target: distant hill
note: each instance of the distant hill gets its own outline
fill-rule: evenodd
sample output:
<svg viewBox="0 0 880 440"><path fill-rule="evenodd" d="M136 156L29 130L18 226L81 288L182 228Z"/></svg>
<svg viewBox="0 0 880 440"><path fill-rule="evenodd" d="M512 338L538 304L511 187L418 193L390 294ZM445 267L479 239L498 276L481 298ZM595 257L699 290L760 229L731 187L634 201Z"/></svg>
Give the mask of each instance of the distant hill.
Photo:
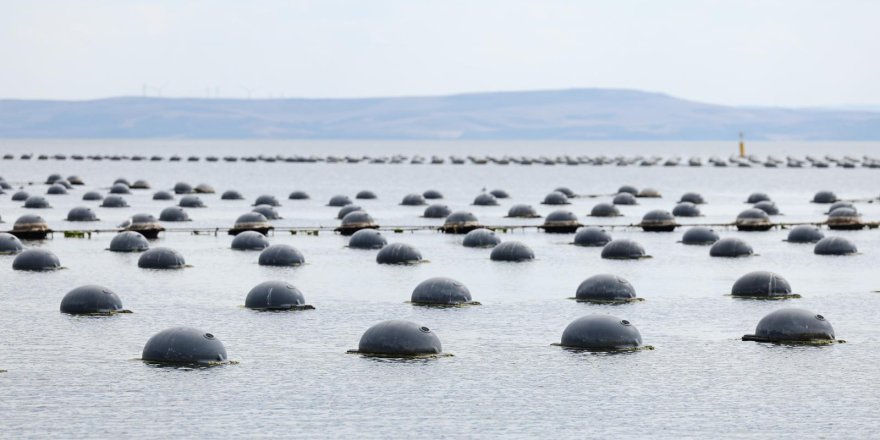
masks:
<svg viewBox="0 0 880 440"><path fill-rule="evenodd" d="M430 97L407 97L344 99L211 99L127 97L85 101L0 100L0 138L289 138L312 139L570 139L593 140L711 140L734 139L741 130L752 140L880 140L880 112L864 110L804 109L721 106L678 99L664 94L612 89L574 89L551 91L480 93Z"/></svg>

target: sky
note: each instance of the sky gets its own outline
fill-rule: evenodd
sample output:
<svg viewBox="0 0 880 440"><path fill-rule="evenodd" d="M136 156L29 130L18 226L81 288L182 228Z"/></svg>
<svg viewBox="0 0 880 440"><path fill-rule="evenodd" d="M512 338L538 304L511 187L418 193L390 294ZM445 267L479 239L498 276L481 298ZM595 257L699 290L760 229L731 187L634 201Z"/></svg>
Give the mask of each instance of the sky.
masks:
<svg viewBox="0 0 880 440"><path fill-rule="evenodd" d="M121 96L274 98L438 95L468 92L580 88L624 88L661 92L688 99L721 104L795 107L880 105L880 1L870 0L609 0L605 1L547 0L283 0L180 0L158 1L122 0L0 0L0 98L77 100Z"/></svg>

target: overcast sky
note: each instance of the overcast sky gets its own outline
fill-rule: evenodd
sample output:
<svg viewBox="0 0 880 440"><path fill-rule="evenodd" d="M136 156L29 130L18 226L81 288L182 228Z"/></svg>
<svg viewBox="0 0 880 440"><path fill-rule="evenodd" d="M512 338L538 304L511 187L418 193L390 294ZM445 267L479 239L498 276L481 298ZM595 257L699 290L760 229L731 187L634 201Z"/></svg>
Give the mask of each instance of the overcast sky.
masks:
<svg viewBox="0 0 880 440"><path fill-rule="evenodd" d="M200 96L245 97L348 97L418 95L484 91L608 87L658 91L693 100L736 105L819 106L847 104L880 104L880 1L736 0L610 0L606 1L504 0L356 0L276 1L254 0L157 1L117 0L96 1L4 0L0 6L0 98L86 99L125 95Z"/></svg>

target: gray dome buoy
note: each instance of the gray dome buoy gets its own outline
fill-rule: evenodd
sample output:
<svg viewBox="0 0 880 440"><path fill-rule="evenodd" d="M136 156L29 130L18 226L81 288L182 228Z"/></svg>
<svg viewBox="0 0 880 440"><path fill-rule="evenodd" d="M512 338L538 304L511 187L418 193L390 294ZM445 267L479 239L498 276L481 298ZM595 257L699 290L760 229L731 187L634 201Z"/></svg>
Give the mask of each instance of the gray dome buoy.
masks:
<svg viewBox="0 0 880 440"><path fill-rule="evenodd" d="M465 285L458 281L450 278L442 277L434 277L421 282L416 287L413 291L411 297L411 303L420 305L451 306L469 304L474 304L470 291Z"/></svg>
<svg viewBox="0 0 880 440"><path fill-rule="evenodd" d="M769 215L779 215L780 212L774 201L762 201L755 204L752 208L758 209L763 211Z"/></svg>
<svg viewBox="0 0 880 440"><path fill-rule="evenodd" d="M741 276L733 285L731 291L731 296L765 299L792 298L799 298L801 295L792 294L792 288L786 279L775 273L767 271L754 271Z"/></svg>
<svg viewBox="0 0 880 440"><path fill-rule="evenodd" d="M23 207L30 209L48 209L53 208L44 197L36 195L30 196L26 199Z"/></svg>
<svg viewBox="0 0 880 440"><path fill-rule="evenodd" d="M837 201L839 202L832 203L828 208L825 214L829 214L835 210L835 209L843 207L856 209L852 202L845 201Z"/></svg>
<svg viewBox="0 0 880 440"><path fill-rule="evenodd" d="M327 206L336 207L341 207L352 203L348 196L342 195L338 195L331 197Z"/></svg>
<svg viewBox="0 0 880 440"><path fill-rule="evenodd" d="M100 206L104 208L124 208L129 206L124 198L119 195L111 194L104 198Z"/></svg>
<svg viewBox="0 0 880 440"><path fill-rule="evenodd" d="M668 211L660 209L656 209L648 212L644 215L640 224L641 228L645 231L652 232L671 232L678 226L673 215Z"/></svg>
<svg viewBox="0 0 880 440"><path fill-rule="evenodd" d="M585 302L610 303L620 303L638 301L635 289L626 279L615 275L607 274L600 274L589 277L585 280L577 287L575 300Z"/></svg>
<svg viewBox="0 0 880 440"><path fill-rule="evenodd" d="M254 202L253 206L266 205L270 206L275 207L281 206L278 200L274 196L270 195L260 195Z"/></svg>
<svg viewBox="0 0 880 440"><path fill-rule="evenodd" d="M509 241L507 242L503 242L494 247L490 255L490 259L493 261L514 262L523 262L533 260L535 259L534 251L525 244L517 241Z"/></svg>
<svg viewBox="0 0 880 440"><path fill-rule="evenodd" d="M660 192L655 189L651 188L645 188L637 192L636 197L641 198L661 198L662 196Z"/></svg>
<svg viewBox="0 0 880 440"><path fill-rule="evenodd" d="M340 226L335 230L344 236L349 236L362 229L375 229L379 227L371 216L364 211L358 210L347 213L342 219Z"/></svg>
<svg viewBox="0 0 880 440"><path fill-rule="evenodd" d="M13 229L9 232L20 239L33 240L38 240L45 239L48 233L52 232L47 223L42 217L32 214L26 214L19 217L13 225Z"/></svg>
<svg viewBox="0 0 880 440"><path fill-rule="evenodd" d="M105 287L94 285L85 285L76 288L68 292L63 298L60 305L60 312L72 315L110 315L127 312L123 307L121 299L112 291Z"/></svg>
<svg viewBox="0 0 880 440"><path fill-rule="evenodd" d="M91 191L87 192L83 195L82 200L87 201L99 201L103 200L103 196L98 192L94 191Z"/></svg>
<svg viewBox="0 0 880 440"><path fill-rule="evenodd" d="M544 199L541 203L547 205L565 205L570 204L568 198L564 193L557 191L553 191L546 195Z"/></svg>
<svg viewBox="0 0 880 440"><path fill-rule="evenodd" d="M410 321L400 320L387 320L374 325L367 330L362 336L357 350L352 352L368 355L395 357L411 357L437 355L442 353L442 345L439 339L429 328Z"/></svg>
<svg viewBox="0 0 880 440"><path fill-rule="evenodd" d="M220 340L210 333L190 327L174 327L162 331L151 337L144 346L142 354L142 360L147 362L176 365L200 365L205 366L228 363L226 349Z"/></svg>
<svg viewBox="0 0 880 440"><path fill-rule="evenodd" d="M293 200L305 200L310 199L310 197L306 192L298 190L291 192L288 198L288 199Z"/></svg>
<svg viewBox="0 0 880 440"><path fill-rule="evenodd" d="M645 250L639 243L628 239L617 239L611 241L603 247L601 254L601 258L606 259L613 259L626 260L647 258Z"/></svg>
<svg viewBox="0 0 880 440"><path fill-rule="evenodd" d="M442 199L443 197L442 193L438 191L434 190L427 190L422 194L425 199L433 200L436 199Z"/></svg>
<svg viewBox="0 0 880 440"><path fill-rule="evenodd" d="M750 208L741 212L737 217L735 223L738 230L743 231L766 231L773 227L773 225L767 213L762 210L754 208Z"/></svg>
<svg viewBox="0 0 880 440"><path fill-rule="evenodd" d="M172 249L164 247L157 247L145 251L139 258L138 263L138 267L148 269L181 269L187 266L183 256L178 252Z"/></svg>
<svg viewBox="0 0 880 440"><path fill-rule="evenodd" d="M200 183L202 184L198 184L194 189L194 192L200 194L213 194L216 192L214 188L210 185L205 183Z"/></svg>
<svg viewBox="0 0 880 440"><path fill-rule="evenodd" d="M362 190L356 194L355 199L366 199L368 200L377 199L377 195L372 191L368 190Z"/></svg>
<svg viewBox="0 0 880 440"><path fill-rule="evenodd" d="M606 203L598 203L591 209L590 216L597 217L617 217L622 215L619 210L614 204Z"/></svg>
<svg viewBox="0 0 880 440"><path fill-rule="evenodd" d="M252 212L258 213L262 215L269 220L277 220L282 218L278 212L275 208L269 205L257 205L252 208Z"/></svg>
<svg viewBox="0 0 880 440"><path fill-rule="evenodd" d="M54 184L47 189L47 194L50 195L64 195L68 194L67 188L61 185L57 184Z"/></svg>
<svg viewBox="0 0 880 440"><path fill-rule="evenodd" d="M635 187L631 185L622 185L617 191L618 194L623 193L627 193L633 195L631 196L636 196L638 193L638 189Z"/></svg>
<svg viewBox="0 0 880 440"><path fill-rule="evenodd" d="M36 248L31 248L20 253L14 258L12 266L13 270L26 271L52 271L62 268L58 257L48 250Z"/></svg>
<svg viewBox="0 0 880 440"><path fill-rule="evenodd" d="M464 238L462 243L464 247L479 248L491 248L501 243L501 239L491 230L483 228L478 228L467 233Z"/></svg>
<svg viewBox="0 0 880 440"><path fill-rule="evenodd" d="M129 231L134 231L139 233L148 239L156 239L159 233L165 230L165 229L157 220L153 215L144 213L138 213L130 217L130 224L125 229Z"/></svg>
<svg viewBox="0 0 880 440"><path fill-rule="evenodd" d="M830 191L818 191L814 196L811 203L824 204L830 204L839 201L835 193Z"/></svg>
<svg viewBox="0 0 880 440"><path fill-rule="evenodd" d="M146 180L140 179L135 181L130 185L129 184L130 189L150 189L151 185Z"/></svg>
<svg viewBox="0 0 880 440"><path fill-rule="evenodd" d="M562 193L563 194L568 198L576 198L577 196L570 188L566 187L558 187L553 190L553 191Z"/></svg>
<svg viewBox="0 0 880 440"><path fill-rule="evenodd" d="M349 248L362 249L380 249L385 246L387 242L380 232L372 229L363 229L355 232L349 240L348 245Z"/></svg>
<svg viewBox="0 0 880 440"><path fill-rule="evenodd" d="M66 179L70 184L74 185L81 186L85 184L81 177L80 177L76 175L71 175Z"/></svg>
<svg viewBox="0 0 880 440"><path fill-rule="evenodd" d="M46 182L45 180L45 184L49 185L53 184L57 181L62 179L64 178L60 175L62 174L53 173L48 176Z"/></svg>
<svg viewBox="0 0 880 440"><path fill-rule="evenodd" d="M206 207L202 200L198 196L194 195L184 195L180 200L178 204L180 207L191 208L204 208Z"/></svg>
<svg viewBox="0 0 880 440"><path fill-rule="evenodd" d="M305 263L304 255L298 250L290 245L282 244L275 244L266 248L260 253L258 261L259 265L266 266L298 266Z"/></svg>
<svg viewBox="0 0 880 440"><path fill-rule="evenodd" d="M570 323L563 332L560 345L564 347L594 351L632 351L642 347L642 338L639 332L629 321L606 315L588 315L577 319Z"/></svg>
<svg viewBox="0 0 880 440"><path fill-rule="evenodd" d="M751 256L754 252L751 246L743 240L735 237L725 237L714 243L710 249L710 257L726 257L731 258Z"/></svg>
<svg viewBox="0 0 880 440"><path fill-rule="evenodd" d="M749 195L747 199L746 203L753 204L763 201L769 201L771 200L769 196L767 194L759 192L757 192Z"/></svg>
<svg viewBox="0 0 880 440"><path fill-rule="evenodd" d="M96 214L90 208L86 207L73 207L69 212L67 216L67 221L76 222L89 222L98 221Z"/></svg>
<svg viewBox="0 0 880 440"><path fill-rule="evenodd" d="M12 195L11 200L14 201L26 201L29 197L29 193L26 193L28 192L21 190L23 191L18 191Z"/></svg>
<svg viewBox="0 0 880 440"><path fill-rule="evenodd" d="M862 223L860 214L853 207L839 207L830 212L826 223L831 230L857 230L862 229L865 225Z"/></svg>
<svg viewBox="0 0 880 440"><path fill-rule="evenodd" d="M11 234L3 232L0 232L0 255L12 255L17 254L23 250L23 246L20 240L15 236Z"/></svg>
<svg viewBox="0 0 880 440"><path fill-rule="evenodd" d="M141 233L134 231L123 231L114 236L109 245L109 250L113 252L142 252L149 249L149 243L145 237Z"/></svg>
<svg viewBox="0 0 880 440"><path fill-rule="evenodd" d="M377 254L376 259L377 263L382 264L400 265L420 263L423 259L421 253L415 248L407 244L401 243L392 243L383 247Z"/></svg>
<svg viewBox="0 0 880 440"><path fill-rule="evenodd" d="M612 203L615 205L636 205L637 201L635 197L631 194L626 192L621 192L614 196Z"/></svg>
<svg viewBox="0 0 880 440"><path fill-rule="evenodd" d="M612 241L612 237L603 229L593 226L580 228L576 233L574 239L573 244L577 246L592 247L602 247Z"/></svg>
<svg viewBox="0 0 880 440"><path fill-rule="evenodd" d="M808 225L799 225L792 228L789 232L786 241L793 243L816 243L822 239L824 235L817 227Z"/></svg>
<svg viewBox="0 0 880 440"><path fill-rule="evenodd" d="M701 216L701 211L694 203L690 202L681 202L674 207L672 211L672 215L676 217L697 217Z"/></svg>
<svg viewBox="0 0 880 440"><path fill-rule="evenodd" d="M847 255L856 254L858 251L855 245L847 239L842 237L833 236L829 237L826 237L817 242L814 248L814 254L819 255Z"/></svg>
<svg viewBox="0 0 880 440"><path fill-rule="evenodd" d="M679 203L688 202L697 205L706 203L701 194L694 192L687 192L680 197Z"/></svg>
<svg viewBox="0 0 880 440"><path fill-rule="evenodd" d="M265 281L252 288L246 296L245 307L251 309L265 311L300 310L314 309L314 307L306 304L302 292L291 284L281 281Z"/></svg>
<svg viewBox="0 0 880 440"><path fill-rule="evenodd" d="M344 218L348 213L356 211L364 211L359 205L350 204L340 208L338 212L336 217L340 220Z"/></svg>
<svg viewBox="0 0 880 440"><path fill-rule="evenodd" d="M548 233L573 233L582 226L579 222L575 214L566 210L556 210L547 215L541 228Z"/></svg>
<svg viewBox="0 0 880 440"><path fill-rule="evenodd" d="M245 230L236 234L231 244L231 248L237 250L262 250L268 247L270 244L266 236L259 232L252 230Z"/></svg>
<svg viewBox="0 0 880 440"><path fill-rule="evenodd" d="M221 200L242 200L244 199L243 195L239 192L235 190L228 190L221 194Z"/></svg>
<svg viewBox="0 0 880 440"><path fill-rule="evenodd" d="M501 189L494 189L489 192L489 194L490 194L497 199L505 199L510 197L508 193L505 190Z"/></svg>
<svg viewBox="0 0 880 440"><path fill-rule="evenodd" d="M407 194L401 201L400 205L405 206L422 206L426 204L424 197L420 194L414 193L412 194Z"/></svg>
<svg viewBox="0 0 880 440"><path fill-rule="evenodd" d="M476 206L497 206L498 202L495 196L490 193L480 193L474 200L472 204Z"/></svg>
<svg viewBox="0 0 880 440"><path fill-rule="evenodd" d="M124 183L116 183L111 186L111 187L109 191L110 194L129 194L131 193L130 189L128 185Z"/></svg>
<svg viewBox="0 0 880 440"><path fill-rule="evenodd" d="M156 191L158 192L154 193L152 199L155 200L173 200L175 196L171 193L167 191Z"/></svg>
<svg viewBox="0 0 880 440"><path fill-rule="evenodd" d="M183 182L179 182L174 185L173 190L175 194L189 194L193 192L193 188L190 184Z"/></svg>
<svg viewBox="0 0 880 440"><path fill-rule="evenodd" d="M255 232L262 236L266 235L270 230L274 230L274 227L270 225L267 218L259 212L252 211L241 215L237 218L233 227L228 232L229 235L238 235L244 232L249 231Z"/></svg>
<svg viewBox="0 0 880 440"><path fill-rule="evenodd" d="M441 231L447 233L460 234L464 234L478 228L482 227L476 216L469 212L465 211L456 211L447 216L443 224L440 228Z"/></svg>
<svg viewBox="0 0 880 440"><path fill-rule="evenodd" d="M681 242L686 245L711 245L718 241L720 237L715 231L709 228L700 226L696 226L689 229L683 234Z"/></svg>
<svg viewBox="0 0 880 440"><path fill-rule="evenodd" d="M184 209L177 206L173 206L163 209L160 213L159 220L169 222L186 222L191 220L187 213Z"/></svg>
<svg viewBox="0 0 880 440"><path fill-rule="evenodd" d="M508 211L507 217L512 218L539 218L540 216L536 211L531 205L523 204L516 204L511 207Z"/></svg>
<svg viewBox="0 0 880 440"><path fill-rule="evenodd" d="M130 185L130 182L125 178L121 177L114 180L113 185L119 184L123 184L127 187L131 186Z"/></svg>
<svg viewBox="0 0 880 440"><path fill-rule="evenodd" d="M823 316L807 310L798 308L781 308L770 313L763 317L756 326L755 333L751 335L743 335L742 340L747 341L780 343L814 343L824 344L836 342L833 327Z"/></svg>
<svg viewBox="0 0 880 440"><path fill-rule="evenodd" d="M423 217L428 218L446 218L452 212L450 208L446 205L442 204L432 204L426 208L423 214Z"/></svg>

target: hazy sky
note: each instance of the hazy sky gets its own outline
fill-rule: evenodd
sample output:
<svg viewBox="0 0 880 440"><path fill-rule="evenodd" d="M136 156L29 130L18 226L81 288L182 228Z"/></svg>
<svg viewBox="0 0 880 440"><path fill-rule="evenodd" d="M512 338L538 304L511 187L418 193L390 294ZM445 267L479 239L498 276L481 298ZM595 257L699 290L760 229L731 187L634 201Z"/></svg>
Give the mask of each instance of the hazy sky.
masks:
<svg viewBox="0 0 880 440"><path fill-rule="evenodd" d="M344 97L439 94L482 91L601 87L630 88L663 92L681 97L715 103L796 106L880 103L880 1L734 0L713 1L659 0L556 1L552 0L412 0L292 1L241 0L169 1L108 0L104 1L2 0L0 7L0 97L80 99L143 94L171 96L276 97Z"/></svg>

